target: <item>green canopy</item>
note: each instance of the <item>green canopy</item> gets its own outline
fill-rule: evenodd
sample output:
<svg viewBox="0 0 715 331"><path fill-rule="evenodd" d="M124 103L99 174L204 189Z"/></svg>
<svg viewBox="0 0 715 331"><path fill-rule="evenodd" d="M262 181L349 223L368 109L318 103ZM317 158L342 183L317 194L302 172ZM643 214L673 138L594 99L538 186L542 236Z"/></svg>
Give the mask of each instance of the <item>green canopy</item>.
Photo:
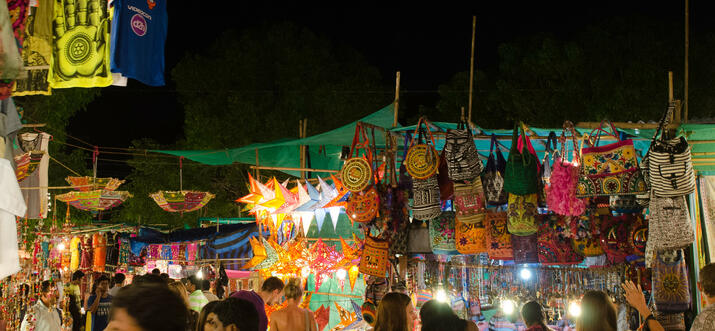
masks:
<svg viewBox="0 0 715 331"><path fill-rule="evenodd" d="M691 145L691 149L695 170L706 175L715 175L715 124L682 124L678 131L686 137Z"/></svg>

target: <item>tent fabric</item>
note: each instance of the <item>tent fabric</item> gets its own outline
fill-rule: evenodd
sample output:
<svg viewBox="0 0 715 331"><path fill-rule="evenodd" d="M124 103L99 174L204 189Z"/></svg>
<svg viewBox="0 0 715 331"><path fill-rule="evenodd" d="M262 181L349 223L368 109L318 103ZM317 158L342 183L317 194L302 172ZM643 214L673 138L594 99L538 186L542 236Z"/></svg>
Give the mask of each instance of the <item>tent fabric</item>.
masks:
<svg viewBox="0 0 715 331"><path fill-rule="evenodd" d="M218 234L213 239L209 240L203 248L201 254L202 259L227 259L223 264L226 269L235 270L240 270L246 261L238 259L249 259L253 257L252 248L249 243L249 239L258 235L258 229L255 223L253 224L244 224L239 230L225 234Z"/></svg>
<svg viewBox="0 0 715 331"><path fill-rule="evenodd" d="M691 145L691 151L694 164L694 169L704 175L715 175L715 124L682 124L679 129L679 133L684 135L688 140Z"/></svg>

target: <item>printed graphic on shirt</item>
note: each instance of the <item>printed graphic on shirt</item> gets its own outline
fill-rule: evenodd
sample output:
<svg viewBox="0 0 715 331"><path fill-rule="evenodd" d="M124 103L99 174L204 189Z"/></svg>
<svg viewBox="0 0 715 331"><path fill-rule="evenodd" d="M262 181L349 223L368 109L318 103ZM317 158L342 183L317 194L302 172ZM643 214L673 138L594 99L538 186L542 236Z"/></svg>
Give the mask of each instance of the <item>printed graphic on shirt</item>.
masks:
<svg viewBox="0 0 715 331"><path fill-rule="evenodd" d="M54 7L54 29L52 57L48 80L52 88L85 87L102 87L110 85L112 81L109 64L109 24L106 0L55 0Z"/></svg>

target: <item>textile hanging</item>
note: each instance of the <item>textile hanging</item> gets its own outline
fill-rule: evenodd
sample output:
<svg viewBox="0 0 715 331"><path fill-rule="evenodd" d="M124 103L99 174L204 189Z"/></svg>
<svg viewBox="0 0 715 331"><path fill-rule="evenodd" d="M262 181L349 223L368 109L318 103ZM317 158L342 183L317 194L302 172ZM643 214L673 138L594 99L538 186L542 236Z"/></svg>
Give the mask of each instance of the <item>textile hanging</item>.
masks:
<svg viewBox="0 0 715 331"><path fill-rule="evenodd" d="M126 181L113 178L95 178L88 176L78 177L72 176L68 176L65 180L78 191L86 191L101 190L114 191L121 185Z"/></svg>
<svg viewBox="0 0 715 331"><path fill-rule="evenodd" d="M195 211L205 206L209 201L216 196L208 192L184 191L160 191L155 193L150 194L150 196L157 204L160 207L164 210L170 212L190 212Z"/></svg>
<svg viewBox="0 0 715 331"><path fill-rule="evenodd" d="M74 207L81 210L94 211L107 210L116 207L132 196L129 192L125 191L94 190L85 192L77 191L73 191L55 196L59 200L68 203Z"/></svg>
<svg viewBox="0 0 715 331"><path fill-rule="evenodd" d="M12 94L16 96L33 95L51 95L51 89L47 80L52 50L52 25L54 13L54 0L37 0L38 6L31 6L29 9L24 31L22 58L23 64L27 72L27 78L17 78Z"/></svg>
<svg viewBox="0 0 715 331"><path fill-rule="evenodd" d="M223 265L226 269L235 270L240 270L245 263L242 259L253 257L253 253L249 242L251 238L258 236L258 228L254 223L244 228L231 233L218 235L213 239L208 241L205 246L204 254L203 258L208 259L236 259L224 262Z"/></svg>
<svg viewBox="0 0 715 331"><path fill-rule="evenodd" d="M699 176L700 194L703 212L702 216L704 221L704 236L707 240L708 246L712 248L715 243L715 176ZM708 253L711 261L715 261L715 249L709 249Z"/></svg>
<svg viewBox="0 0 715 331"><path fill-rule="evenodd" d="M47 152L49 143L51 136L43 132L26 132L18 135L17 140L17 147L14 151L15 157L29 153L41 153L42 155L36 170L27 176L20 184L21 188L36 188L23 190L23 196L27 205L27 213L26 217L30 219L43 219L47 217L48 195L47 187L48 183L49 155ZM32 160L28 161L32 164Z"/></svg>

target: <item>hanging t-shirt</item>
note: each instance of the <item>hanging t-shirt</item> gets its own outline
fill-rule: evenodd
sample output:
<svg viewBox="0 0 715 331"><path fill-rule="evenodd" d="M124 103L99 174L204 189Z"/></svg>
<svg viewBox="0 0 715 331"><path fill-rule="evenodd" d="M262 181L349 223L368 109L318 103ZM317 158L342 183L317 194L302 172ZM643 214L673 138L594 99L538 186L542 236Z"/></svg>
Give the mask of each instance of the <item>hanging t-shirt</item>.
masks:
<svg viewBox="0 0 715 331"><path fill-rule="evenodd" d="M30 95L47 95L51 94L49 84L47 80L52 49L52 22L54 15L54 0L38 0L38 5L29 8L28 15L25 22L26 27L22 44L23 49L22 54L23 65L27 71L27 78L17 79L14 89L13 95L17 96Z"/></svg>
<svg viewBox="0 0 715 331"><path fill-rule="evenodd" d="M108 323L112 297L109 295L100 299L99 305L96 313L91 314L91 320L88 321L91 326L91 331L103 331L107 327ZM91 307L96 299L96 295L94 294L88 298L87 303L87 307Z"/></svg>
<svg viewBox="0 0 715 331"><path fill-rule="evenodd" d="M104 272L105 268L107 248L107 239L103 234L95 233L92 238L93 258L93 271L98 272Z"/></svg>
<svg viewBox="0 0 715 331"><path fill-rule="evenodd" d="M168 22L166 7L166 0L114 0L114 18L112 26L112 44L111 67L112 72L120 73L124 76L136 79L149 86L165 86L164 73L164 48L167 34Z"/></svg>
<svg viewBox="0 0 715 331"><path fill-rule="evenodd" d="M47 195L49 158L48 149L49 140L51 136L46 133L27 132L18 135L17 140L17 147L14 152L15 156L18 157L24 154L37 152L41 157L38 165L35 171L20 182L21 187L26 188L22 192L27 208L26 217L29 219L43 219L47 217L48 198ZM30 161L35 163L35 160Z"/></svg>
<svg viewBox="0 0 715 331"><path fill-rule="evenodd" d="M0 279L8 276L20 271L18 246L16 220L15 216L23 216L25 213L26 206L16 180L15 173L8 160L0 158Z"/></svg>
<svg viewBox="0 0 715 331"><path fill-rule="evenodd" d="M52 88L91 87L104 87L112 84L112 78L110 70L109 31L109 22L107 6L107 0L99 0L83 8L76 1L64 0L58 0L54 5L54 13L53 46L48 81Z"/></svg>

